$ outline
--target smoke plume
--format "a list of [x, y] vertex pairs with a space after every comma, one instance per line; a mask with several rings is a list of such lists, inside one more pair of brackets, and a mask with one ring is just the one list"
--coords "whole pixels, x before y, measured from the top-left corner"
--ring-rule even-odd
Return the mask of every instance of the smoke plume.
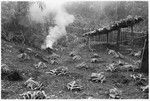
[[60, 38], [63, 36], [65, 36], [67, 34], [66, 30], [66, 26], [67, 26], [72, 23], [73, 23], [74, 19], [74, 16], [67, 13], [64, 7], [63, 6], [64, 2], [56, 2], [52, 1], [54, 2], [46, 1], [48, 2], [44, 2], [44, 8], [41, 9], [39, 3], [35, 3], [32, 5], [31, 6], [29, 12], [30, 10], [30, 16], [31, 20], [39, 23], [45, 23], [46, 20], [44, 19], [47, 17], [51, 14], [55, 15], [54, 16], [53, 20], [55, 24], [55, 26], [53, 27], [50, 26], [49, 28], [49, 32], [46, 38], [44, 44], [40, 47], [43, 49], [45, 49], [49, 47], [49, 48], [53, 48], [52, 47], [54, 43], [55, 42]]

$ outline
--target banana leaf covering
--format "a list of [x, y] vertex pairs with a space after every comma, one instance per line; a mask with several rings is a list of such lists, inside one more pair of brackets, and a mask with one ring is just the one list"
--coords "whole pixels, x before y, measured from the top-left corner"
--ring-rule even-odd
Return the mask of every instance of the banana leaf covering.
[[135, 16], [135, 17], [130, 16], [124, 19], [119, 20], [121, 21], [116, 21], [109, 25], [105, 27], [97, 29], [93, 31], [88, 32], [82, 35], [85, 37], [86, 36], [90, 36], [88, 37], [92, 36], [90, 37], [103, 34], [106, 34], [112, 31], [119, 30], [117, 29], [129, 27], [139, 23], [144, 20], [143, 18], [139, 16]]

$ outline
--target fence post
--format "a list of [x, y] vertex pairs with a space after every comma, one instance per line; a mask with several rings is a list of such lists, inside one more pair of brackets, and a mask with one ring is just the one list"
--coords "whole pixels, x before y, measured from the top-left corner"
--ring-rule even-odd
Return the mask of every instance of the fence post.
[[119, 27], [117, 37], [117, 49], [119, 52], [119, 45], [120, 47], [119, 43], [120, 39], [120, 35], [121, 29]]
[[143, 49], [141, 50], [143, 51], [142, 54], [142, 60], [141, 58], [142, 61], [140, 65], [140, 71], [143, 72], [148, 73], [146, 74], [150, 73], [147, 71], [149, 71], [148, 62], [149, 58], [148, 60], [148, 35], [147, 35], [145, 40]]
[[131, 26], [131, 39], [132, 37], [131, 42], [131, 46], [133, 49], [134, 44], [133, 43], [134, 39], [133, 26]]
[[93, 36], [94, 40], [93, 40], [95, 44], [96, 40], [96, 36]]
[[101, 36], [99, 35], [98, 34], [99, 38], [99, 44], [101, 41]]
[[107, 45], [109, 41], [109, 37], [108, 39], [109, 35], [108, 37], [109, 33], [107, 31]]
[[86, 45], [88, 45], [89, 41], [88, 37], [86, 37]]
[[96, 38], [97, 44], [99, 40], [99, 35], [97, 35]]
[[93, 50], [91, 48], [91, 39], [92, 38], [88, 37], [88, 45], [89, 51]]

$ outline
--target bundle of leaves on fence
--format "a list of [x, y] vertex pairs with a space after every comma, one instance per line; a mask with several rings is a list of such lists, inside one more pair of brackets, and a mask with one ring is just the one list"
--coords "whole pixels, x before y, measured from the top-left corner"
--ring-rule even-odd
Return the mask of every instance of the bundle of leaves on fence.
[[143, 18], [139, 16], [134, 16], [136, 17], [129, 16], [131, 17], [128, 17], [124, 19], [122, 19], [119, 21], [114, 22], [114, 23], [102, 28], [97, 29], [93, 31], [88, 32], [82, 35], [85, 36], [96, 36], [97, 35], [109, 33], [109, 32], [117, 30], [121, 28], [124, 28], [132, 26], [139, 23], [140, 22], [144, 20]]

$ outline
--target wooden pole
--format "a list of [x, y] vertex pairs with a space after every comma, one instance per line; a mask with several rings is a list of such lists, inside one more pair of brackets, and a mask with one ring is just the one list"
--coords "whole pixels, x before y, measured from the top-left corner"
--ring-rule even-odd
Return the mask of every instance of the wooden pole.
[[99, 42], [101, 42], [101, 36], [99, 35], [98, 34], [99, 38]]
[[118, 29], [117, 40], [117, 49], [119, 52], [119, 45], [120, 47], [119, 43], [120, 39], [120, 35], [121, 29]]
[[109, 40], [108, 38], [109, 36], [108, 37], [109, 33], [107, 31], [107, 45]]
[[90, 38], [88, 36], [86, 37], [87, 39], [86, 45], [88, 46], [88, 50], [90, 50], [90, 45], [89, 47], [90, 43]]
[[93, 36], [93, 40], [95, 43], [95, 36]]
[[148, 73], [149, 70], [148, 63], [149, 65], [148, 60], [149, 60], [148, 57], [148, 35], [145, 40], [143, 49], [142, 50], [142, 59], [141, 57], [142, 63], [140, 65], [140, 71], [143, 72]]
[[133, 26], [131, 26], [131, 39], [132, 37], [131, 42], [131, 46], [133, 49], [134, 44], [133, 43], [134, 39]]
[[98, 43], [99, 39], [99, 35], [96, 36], [96, 40]]
[[109, 36], [108, 35], [109, 33], [107, 31], [107, 43], [106, 47], [108, 48]]
[[86, 40], [86, 44], [87, 46], [89, 42], [89, 38], [87, 36], [86, 38], [87, 42]]
[[89, 52], [90, 51], [92, 51], [90, 44], [91, 46], [91, 38], [89, 36], [88, 41]]

